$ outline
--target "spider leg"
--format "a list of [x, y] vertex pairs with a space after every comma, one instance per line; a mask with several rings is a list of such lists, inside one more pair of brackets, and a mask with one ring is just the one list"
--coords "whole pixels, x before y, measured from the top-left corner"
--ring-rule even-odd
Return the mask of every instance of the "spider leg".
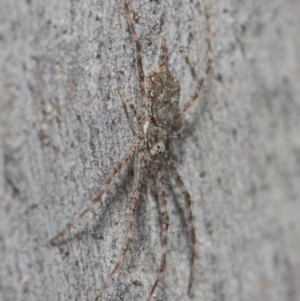
[[133, 155], [140, 143], [140, 139], [136, 138], [127, 152], [124, 156], [115, 167], [108, 177], [106, 181], [105, 181], [98, 194], [85, 208], [81, 213], [65, 226], [66, 227], [53, 238], [49, 241], [53, 244], [55, 240], [62, 236], [68, 231], [83, 218], [83, 217], [94, 205], [100, 201], [103, 195], [107, 190], [111, 182], [114, 178], [120, 171], [127, 162]]
[[207, 59], [206, 70], [204, 74], [201, 78], [196, 88], [194, 93], [188, 102], [186, 102], [184, 106], [180, 109], [176, 116], [177, 118], [190, 108], [195, 101], [198, 97], [204, 82], [211, 68], [212, 60], [211, 42], [210, 21], [210, 17], [207, 8], [205, 8], [206, 26], [206, 39], [208, 47], [207, 54]]
[[121, 98], [125, 103], [131, 110], [135, 117], [138, 124], [141, 124], [142, 120], [141, 121], [141, 117], [137, 112], [134, 106], [127, 96], [125, 95], [124, 91], [120, 88], [118, 88], [118, 92]]
[[144, 74], [142, 61], [141, 54], [141, 48], [140, 44], [134, 25], [129, 9], [127, 0], [124, 0], [124, 5], [126, 13], [127, 20], [131, 30], [132, 37], [135, 43], [136, 47], [137, 66], [139, 77], [139, 83], [141, 96], [143, 97], [145, 93], [145, 89], [144, 84], [145, 76]]
[[158, 70], [162, 68], [163, 67], [168, 67], [168, 51], [166, 41], [163, 37], [162, 41], [159, 60], [157, 67]]
[[195, 251], [196, 241], [195, 230], [191, 208], [191, 198], [182, 180], [175, 167], [167, 157], [164, 158], [166, 158], [167, 166], [170, 172], [178, 187], [183, 195], [185, 200], [185, 204], [188, 216], [188, 221], [190, 233], [191, 245], [191, 253], [190, 268], [190, 272], [188, 288], [188, 292], [189, 294], [191, 289], [193, 278], [193, 271], [194, 267]]
[[172, 133], [172, 135], [170, 137], [174, 139], [177, 139], [181, 137], [183, 132], [185, 128], [183, 120], [181, 116], [179, 118], [180, 127], [178, 131]]
[[157, 170], [157, 171], [155, 175], [155, 180], [158, 194], [159, 206], [161, 217], [162, 228], [161, 233], [161, 237], [162, 251], [160, 267], [157, 277], [153, 285], [148, 297], [147, 301], [150, 301], [153, 296], [155, 290], [157, 286], [157, 285], [161, 278], [165, 269], [166, 264], [167, 244], [167, 232], [169, 224], [169, 219], [167, 211], [167, 205], [165, 197], [165, 192], [163, 184], [163, 176], [160, 170]]
[[133, 196], [131, 202], [131, 211], [130, 216], [129, 225], [127, 229], [126, 240], [125, 246], [123, 250], [121, 255], [120, 255], [114, 268], [107, 278], [105, 282], [100, 291], [94, 300], [98, 300], [106, 289], [111, 281], [114, 275], [124, 260], [130, 245], [132, 236], [132, 230], [134, 218], [134, 214], [135, 214], [137, 208], [139, 195], [140, 193], [140, 189], [142, 181], [143, 171], [144, 171], [143, 162], [144, 162], [143, 155], [139, 154], [138, 157], [138, 163], [137, 161], [138, 167], [135, 169], [137, 170], [137, 174], [135, 186]]

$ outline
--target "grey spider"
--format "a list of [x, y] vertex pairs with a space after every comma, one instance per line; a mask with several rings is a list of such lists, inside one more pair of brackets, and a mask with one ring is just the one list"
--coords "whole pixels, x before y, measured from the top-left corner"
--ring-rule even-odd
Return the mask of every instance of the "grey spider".
[[80, 221], [83, 217], [96, 203], [100, 202], [103, 195], [107, 190], [111, 182], [132, 157], [136, 156], [135, 177], [129, 222], [125, 246], [115, 265], [95, 299], [98, 300], [106, 289], [125, 258], [131, 241], [133, 223], [143, 177], [146, 172], [155, 179], [161, 220], [161, 241], [162, 249], [160, 267], [155, 281], [146, 300], [151, 301], [158, 283], [162, 276], [166, 265], [167, 241], [167, 233], [169, 222], [165, 192], [163, 172], [166, 168], [174, 179], [184, 198], [188, 217], [191, 245], [190, 272], [188, 287], [188, 294], [192, 286], [195, 252], [196, 239], [191, 206], [191, 198], [168, 154], [168, 146], [170, 139], [180, 137], [184, 129], [182, 118], [183, 113], [193, 104], [198, 97], [206, 77], [210, 70], [212, 62], [210, 26], [210, 21], [207, 9], [205, 9], [206, 23], [206, 39], [208, 44], [206, 70], [198, 83], [192, 96], [181, 109], [179, 109], [180, 87], [178, 80], [173, 77], [168, 67], [168, 57], [166, 41], [163, 39], [158, 63], [152, 72], [145, 76], [143, 68], [140, 44], [129, 9], [127, 0], [123, 0], [126, 16], [136, 48], [136, 57], [139, 82], [140, 101], [137, 110], [121, 88], [117, 89], [121, 98], [131, 110], [137, 122], [138, 132], [127, 152], [109, 175], [95, 199], [91, 201], [81, 213], [70, 222], [51, 240], [52, 244]]

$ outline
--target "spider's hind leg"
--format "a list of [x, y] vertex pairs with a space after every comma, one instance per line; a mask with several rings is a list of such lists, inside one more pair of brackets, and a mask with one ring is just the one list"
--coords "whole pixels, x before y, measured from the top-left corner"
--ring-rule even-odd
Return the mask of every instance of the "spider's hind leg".
[[158, 70], [164, 67], [168, 68], [168, 50], [166, 42], [166, 41], [163, 37], [162, 41], [159, 60], [157, 67]]
[[211, 38], [210, 23], [210, 16], [208, 11], [206, 7], [205, 9], [206, 27], [206, 31], [207, 51], [207, 60], [205, 73], [203, 75], [197, 85], [193, 95], [191, 97], [184, 105], [179, 111], [177, 114], [177, 118], [178, 118], [186, 111], [191, 107], [198, 97], [201, 90], [204, 82], [206, 78], [210, 71], [213, 59], [212, 56]]
[[133, 104], [129, 99], [121, 88], [118, 88], [118, 92], [120, 96], [123, 101], [130, 109], [135, 117], [138, 124], [141, 124], [142, 122], [142, 118], [137, 112]]
[[136, 50], [137, 66], [139, 77], [139, 82], [141, 97], [143, 97], [145, 93], [145, 78], [142, 61], [141, 52], [141, 47], [134, 25], [133, 20], [131, 16], [127, 0], [123, 0], [124, 6], [126, 13], [127, 21], [130, 27], [131, 33], [136, 46]]

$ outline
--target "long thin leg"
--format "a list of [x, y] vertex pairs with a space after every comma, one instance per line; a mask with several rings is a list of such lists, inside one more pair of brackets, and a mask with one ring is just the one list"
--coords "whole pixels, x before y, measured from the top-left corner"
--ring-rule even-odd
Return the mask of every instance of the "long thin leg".
[[191, 208], [191, 199], [189, 194], [186, 188], [175, 167], [167, 157], [166, 158], [167, 166], [171, 174], [177, 185], [184, 197], [185, 201], [186, 208], [188, 216], [188, 221], [190, 233], [191, 245], [191, 253], [190, 268], [190, 272], [188, 288], [188, 292], [189, 294], [191, 289], [193, 278], [193, 271], [194, 267], [195, 251], [196, 241], [195, 230], [194, 226], [192, 213]]
[[129, 24], [131, 31], [133, 40], [134, 40], [136, 47], [137, 66], [139, 77], [140, 92], [142, 97], [143, 97], [145, 93], [144, 80], [145, 77], [143, 69], [141, 54], [141, 48], [139, 40], [135, 30], [134, 24], [129, 9], [127, 0], [124, 0], [124, 5], [126, 13], [127, 20]]
[[162, 41], [159, 60], [157, 67], [159, 69], [163, 67], [168, 67], [168, 51], [166, 41], [163, 37]]
[[181, 137], [183, 132], [185, 128], [183, 118], [179, 117], [179, 119], [180, 127], [178, 131], [172, 133], [172, 135], [170, 137], [174, 139], [177, 139]]
[[167, 205], [165, 197], [165, 192], [163, 184], [163, 176], [160, 170], [156, 171], [155, 180], [158, 194], [159, 206], [161, 217], [162, 228], [161, 233], [161, 239], [162, 251], [160, 267], [156, 280], [153, 285], [148, 297], [147, 301], [150, 301], [153, 296], [155, 290], [162, 276], [165, 269], [166, 264], [167, 244], [167, 232], [169, 224], [169, 219], [167, 211]]
[[92, 200], [81, 213], [65, 226], [65, 228], [60, 232], [53, 238], [52, 238], [50, 242], [52, 243], [60, 237], [62, 236], [68, 231], [83, 218], [83, 217], [94, 205], [100, 201], [103, 195], [106, 191], [108, 189], [109, 185], [114, 178], [116, 174], [118, 174], [123, 167], [127, 162], [133, 155], [137, 148], [140, 142], [140, 138], [136, 138], [138, 139], [135, 139], [128, 151], [115, 167], [106, 180], [95, 199]]
[[139, 154], [138, 166], [137, 170], [138, 176], [137, 174], [136, 182], [133, 195], [131, 202], [131, 211], [130, 216], [129, 225], [127, 229], [126, 241], [125, 246], [123, 250], [121, 255], [120, 255], [114, 268], [107, 278], [105, 282], [100, 291], [94, 300], [98, 300], [102, 295], [111, 281], [114, 275], [124, 260], [131, 242], [132, 234], [132, 230], [134, 218], [134, 215], [138, 204], [138, 200], [140, 192], [140, 188], [141, 186], [144, 167], [143, 166], [143, 155]]
[[125, 103], [131, 110], [135, 117], [138, 124], [141, 124], [141, 116], [139, 115], [138, 114], [133, 104], [132, 103], [125, 94], [124, 91], [120, 88], [118, 88], [118, 92], [121, 98]]
[[192, 106], [192, 105], [198, 97], [204, 82], [211, 68], [212, 60], [211, 41], [210, 22], [210, 17], [207, 8], [205, 8], [206, 26], [206, 39], [208, 47], [207, 54], [207, 61], [206, 70], [204, 74], [200, 80], [196, 88], [194, 93], [188, 102], [181, 108], [177, 114], [177, 118], [181, 115]]

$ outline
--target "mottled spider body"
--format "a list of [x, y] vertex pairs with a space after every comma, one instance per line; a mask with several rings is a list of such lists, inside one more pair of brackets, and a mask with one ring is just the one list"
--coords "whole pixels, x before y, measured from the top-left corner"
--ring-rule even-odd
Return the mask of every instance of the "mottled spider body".
[[[161, 65], [159, 64], [157, 68], [148, 75], [146, 76], [145, 81], [145, 102], [147, 110], [149, 113], [150, 121], [157, 126], [163, 128], [170, 130], [174, 125], [174, 121], [175, 117], [178, 112], [178, 108], [180, 96], [180, 85], [177, 79], [174, 78], [168, 68], [167, 64]], [[163, 41], [162, 51], [166, 51], [165, 41]]]
[[181, 109], [179, 108], [180, 88], [179, 82], [171, 73], [168, 67], [168, 58], [166, 40], [162, 41], [159, 60], [154, 70], [145, 76], [142, 63], [141, 48], [128, 5], [127, 0], [123, 0], [127, 19], [136, 48], [137, 68], [139, 79], [140, 96], [141, 100], [137, 105], [137, 109], [127, 97], [121, 88], [117, 89], [121, 98], [131, 110], [137, 121], [138, 133], [124, 156], [114, 168], [102, 186], [96, 198], [90, 202], [82, 212], [76, 217], [59, 233], [51, 241], [52, 243], [68, 231], [83, 218], [86, 213], [97, 203], [101, 201], [103, 195], [107, 190], [111, 182], [131, 158], [135, 157], [135, 170], [133, 193], [131, 201], [131, 211], [127, 230], [125, 246], [112, 271], [94, 300], [98, 300], [104, 292], [122, 263], [127, 253], [131, 240], [134, 217], [138, 203], [141, 186], [143, 182], [143, 177], [146, 173], [154, 178], [161, 218], [161, 243], [162, 249], [160, 267], [155, 281], [146, 300], [151, 301], [158, 283], [162, 276], [166, 265], [167, 243], [167, 233], [169, 222], [164, 181], [164, 173], [168, 170], [184, 197], [190, 234], [191, 247], [190, 268], [190, 273], [188, 285], [188, 292], [190, 292], [192, 284], [195, 253], [196, 239], [191, 207], [191, 198], [169, 156], [168, 141], [173, 138], [177, 138], [182, 134], [183, 128], [182, 115], [196, 100], [202, 87], [205, 77], [209, 73], [212, 61], [209, 16], [207, 10], [205, 10], [207, 32], [206, 37], [208, 45], [206, 71], [198, 83], [191, 98]]
[[164, 152], [166, 148], [167, 139], [169, 138], [175, 124], [175, 119], [178, 109], [180, 94], [180, 83], [172, 75], [168, 68], [167, 62], [166, 45], [164, 40], [161, 49], [161, 58], [165, 58], [165, 60], [160, 60], [155, 70], [145, 77], [145, 97], [144, 101], [146, 114], [144, 125], [145, 140], [147, 141], [147, 146], [151, 155], [155, 155]]

